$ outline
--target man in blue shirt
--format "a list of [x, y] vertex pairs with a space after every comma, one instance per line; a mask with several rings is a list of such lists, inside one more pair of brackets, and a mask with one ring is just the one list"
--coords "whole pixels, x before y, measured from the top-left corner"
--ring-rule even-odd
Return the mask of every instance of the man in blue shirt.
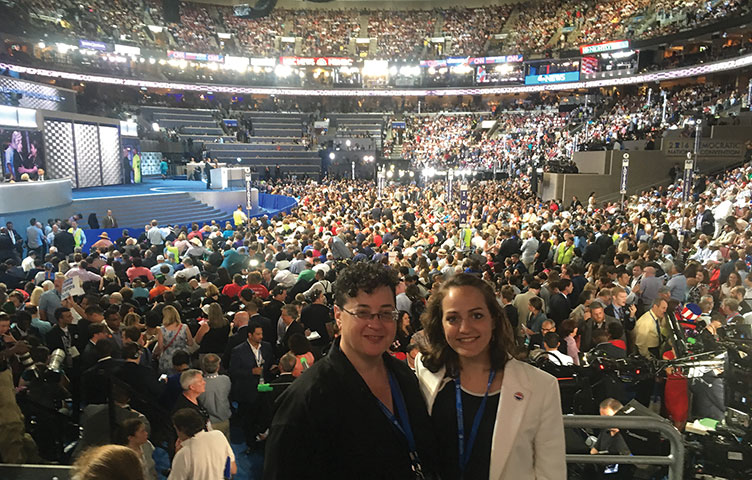
[[30, 218], [30, 225], [27, 229], [26, 233], [27, 239], [27, 253], [34, 252], [37, 254], [37, 258], [44, 258], [46, 238], [43, 231], [37, 223], [36, 218]]
[[687, 292], [687, 280], [683, 273], [685, 267], [678, 261], [674, 261], [671, 270], [671, 275], [666, 285], [670, 290], [671, 299], [677, 300], [682, 303], [685, 301]]

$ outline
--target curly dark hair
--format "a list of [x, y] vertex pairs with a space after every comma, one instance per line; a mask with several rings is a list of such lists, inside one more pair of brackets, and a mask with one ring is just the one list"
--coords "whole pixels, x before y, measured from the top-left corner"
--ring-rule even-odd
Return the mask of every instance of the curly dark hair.
[[335, 304], [341, 307], [346, 303], [348, 299], [356, 297], [360, 291], [370, 294], [378, 287], [386, 286], [390, 288], [394, 296], [396, 296], [396, 287], [399, 282], [396, 271], [389, 267], [375, 263], [357, 262], [344, 269], [337, 275], [337, 279], [334, 286], [334, 296]]
[[421, 318], [428, 344], [427, 351], [422, 352], [422, 362], [430, 371], [435, 372], [446, 366], [447, 375], [453, 376], [459, 373], [459, 359], [457, 354], [448, 344], [444, 332], [442, 303], [450, 289], [458, 287], [474, 287], [482, 293], [494, 324], [490, 347], [491, 367], [495, 370], [502, 370], [515, 350], [512, 327], [503, 310], [496, 299], [492, 286], [487, 282], [474, 275], [468, 274], [460, 274], [453, 276], [442, 285], [441, 289], [430, 297], [426, 309]]

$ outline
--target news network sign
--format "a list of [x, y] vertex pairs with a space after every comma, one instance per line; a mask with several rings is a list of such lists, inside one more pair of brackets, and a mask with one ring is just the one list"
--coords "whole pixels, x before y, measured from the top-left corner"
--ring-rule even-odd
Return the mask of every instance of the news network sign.
[[573, 72], [568, 72], [551, 74], [533, 75], [529, 75], [525, 77], [525, 85], [531, 85], [548, 84], [570, 82], [577, 82], [580, 78], [580, 71], [575, 71]]

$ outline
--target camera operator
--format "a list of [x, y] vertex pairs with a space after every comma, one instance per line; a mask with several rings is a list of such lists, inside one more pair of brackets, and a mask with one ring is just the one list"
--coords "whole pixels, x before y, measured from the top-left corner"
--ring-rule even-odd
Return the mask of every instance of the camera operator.
[[[724, 390], [724, 382], [719, 370], [708, 367], [701, 377], [691, 378], [690, 389], [693, 395], [692, 408], [694, 417], [703, 418], [723, 419], [725, 413]], [[720, 351], [722, 349], [721, 342], [723, 326], [723, 317], [719, 314], [714, 314], [711, 318], [710, 323], [704, 326], [699, 335], [699, 340], [704, 352]], [[698, 328], [702, 325], [703, 321], [699, 321]]]
[[9, 346], [4, 342], [0, 342], [0, 432], [0, 462], [21, 464], [31, 462], [38, 463], [40, 460], [34, 440], [25, 431], [25, 424], [24, 417], [16, 401], [13, 377], [7, 361], [14, 356], [28, 353], [28, 346], [25, 342], [21, 341]]
[[56, 350], [50, 355], [49, 349], [41, 344], [30, 349], [30, 357], [33, 364], [22, 373], [19, 384], [28, 399], [32, 401], [37, 405], [53, 410], [61, 411], [65, 401], [70, 395], [68, 390], [69, 381], [62, 368], [64, 357], [62, 350]]
[[[603, 429], [598, 436], [590, 451], [592, 455], [602, 454], [619, 455], [629, 456], [632, 453], [618, 428]], [[613, 464], [615, 465], [607, 465], [603, 471], [601, 471], [599, 477], [613, 479], [631, 479], [631, 466], [627, 465]], [[612, 398], [608, 398], [601, 402], [599, 410], [601, 416], [613, 416], [623, 407], [622, 403]]]

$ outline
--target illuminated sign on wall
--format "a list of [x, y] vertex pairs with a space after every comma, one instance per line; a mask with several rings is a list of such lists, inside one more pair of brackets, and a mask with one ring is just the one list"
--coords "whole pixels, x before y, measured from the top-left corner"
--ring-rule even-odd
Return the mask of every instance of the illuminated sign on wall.
[[340, 57], [280, 57], [280, 64], [288, 66], [328, 66], [332, 67], [337, 66], [351, 66], [353, 63], [353, 59]]
[[572, 82], [579, 81], [580, 71], [568, 72], [549, 74], [535, 75], [529, 75], [525, 77], [525, 85], [531, 85], [548, 84], [555, 83]]
[[522, 55], [509, 55], [507, 56], [479, 57], [473, 57], [469, 59], [469, 63], [473, 65], [495, 64], [512, 63], [523, 62], [524, 59]]
[[167, 55], [169, 59], [192, 61], [215, 62], [220, 63], [224, 62], [224, 55], [220, 54], [215, 54], [197, 53], [176, 51], [168, 50]]
[[83, 39], [79, 39], [79, 48], [84, 49], [89, 49], [103, 51], [107, 51], [107, 45], [102, 42], [94, 41]]
[[629, 48], [629, 43], [628, 39], [623, 41], [614, 41], [584, 46], [579, 49], [582, 54], [589, 54], [607, 52]]

